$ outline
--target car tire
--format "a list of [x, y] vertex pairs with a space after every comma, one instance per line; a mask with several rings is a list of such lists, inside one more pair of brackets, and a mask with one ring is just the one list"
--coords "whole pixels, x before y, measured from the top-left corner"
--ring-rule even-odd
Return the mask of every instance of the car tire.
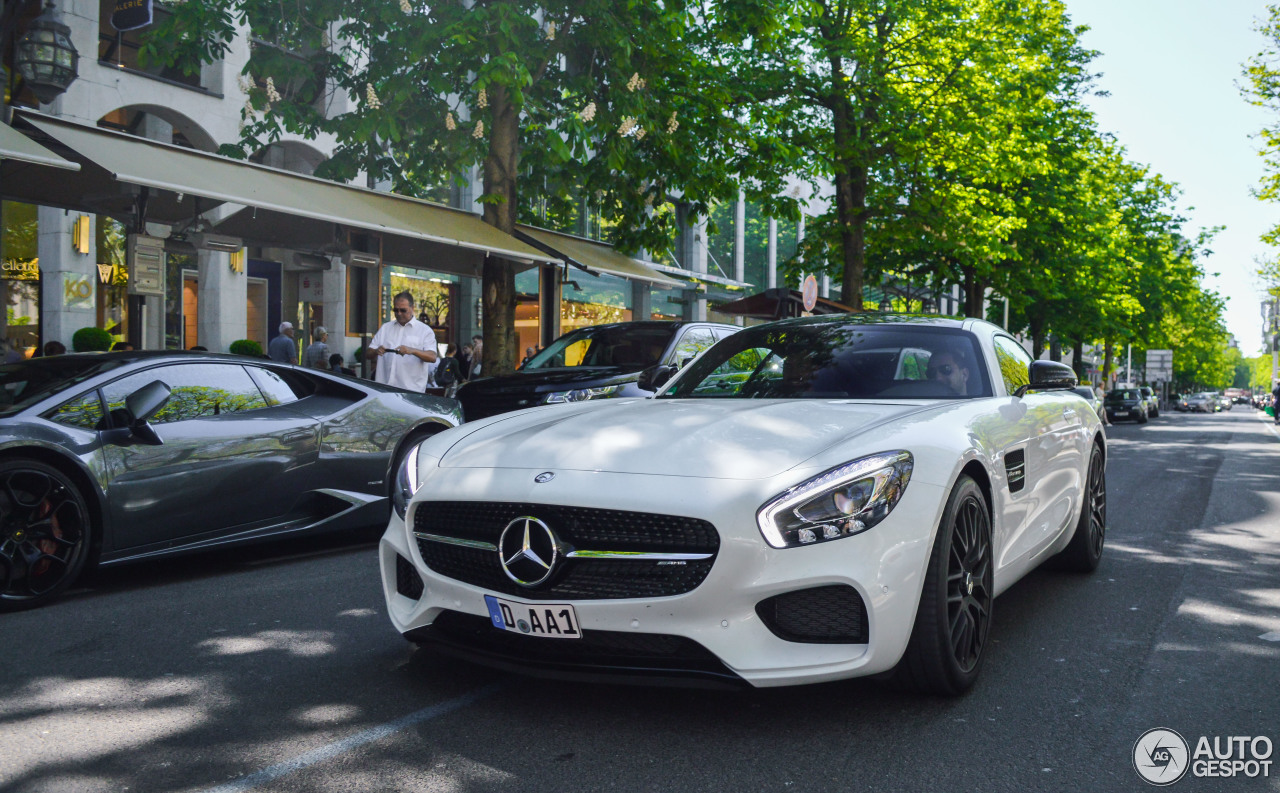
[[900, 685], [922, 693], [950, 696], [960, 695], [973, 684], [980, 671], [989, 634], [993, 600], [993, 556], [990, 513], [984, 494], [972, 478], [963, 475], [951, 491], [933, 546], [912, 633], [902, 659], [894, 670], [893, 680]]
[[1095, 443], [1092, 447], [1081, 513], [1071, 540], [1063, 550], [1053, 558], [1053, 567], [1071, 572], [1090, 573], [1096, 570], [1101, 559], [1105, 542], [1106, 522], [1106, 500], [1105, 459], [1101, 447]]
[[90, 554], [92, 537], [92, 518], [86, 502], [79, 489], [66, 474], [51, 466], [35, 460], [13, 459], [0, 463], [0, 611], [13, 611], [42, 605], [57, 597], [75, 581], [83, 570]]

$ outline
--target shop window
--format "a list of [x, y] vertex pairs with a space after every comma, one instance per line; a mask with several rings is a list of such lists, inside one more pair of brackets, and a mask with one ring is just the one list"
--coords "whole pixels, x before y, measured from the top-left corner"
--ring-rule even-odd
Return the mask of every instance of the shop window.
[[758, 204], [747, 203], [745, 208], [744, 249], [744, 280], [753, 285], [758, 291], [768, 287], [768, 219]]
[[97, 326], [111, 333], [117, 342], [128, 339], [128, 279], [126, 257], [128, 232], [123, 224], [105, 215], [98, 215], [95, 224], [98, 287], [97, 292]]
[[798, 222], [789, 220], [777, 219], [777, 255], [776, 259], [780, 272], [783, 267], [795, 254], [798, 248]]
[[3, 299], [4, 313], [2, 361], [9, 362], [32, 357], [41, 343], [39, 334], [40, 272], [37, 254], [37, 206], [6, 201], [0, 204], [0, 220], [4, 224], [0, 232], [0, 295]]
[[[153, 25], [149, 28], [143, 28], [127, 31], [117, 31], [111, 24], [111, 16], [116, 4], [115, 0], [99, 0], [99, 47], [98, 58], [101, 63], [157, 77], [169, 81], [197, 88], [203, 87], [201, 79], [202, 65], [197, 61], [188, 64], [180, 62], [171, 66], [141, 62], [139, 52], [150, 29], [171, 17], [171, 13], [159, 2], [153, 3], [152, 13]], [[190, 74], [183, 66], [190, 66]]]
[[515, 325], [517, 334], [516, 363], [524, 361], [527, 349], [532, 348], [536, 351], [541, 347], [541, 314], [540, 305], [541, 267], [533, 267], [516, 274], [515, 283], [517, 298], [515, 313]]
[[255, 278], [249, 278], [247, 286], [247, 302], [246, 306], [247, 324], [245, 338], [259, 343], [265, 352], [268, 344], [267, 320], [268, 304], [268, 283], [265, 279]]
[[582, 271], [570, 271], [569, 280], [573, 282], [563, 287], [561, 306], [561, 332], [566, 333], [577, 328], [614, 322], [628, 321], [632, 319], [632, 297], [631, 282], [619, 277], [604, 275], [594, 276]]
[[734, 252], [735, 248], [735, 236], [736, 202], [725, 202], [715, 206], [709, 214], [707, 230], [708, 273], [718, 273], [729, 278], [735, 278]]
[[196, 344], [194, 340], [186, 343], [186, 325], [184, 321], [184, 309], [193, 312], [197, 310], [197, 301], [193, 299], [188, 309], [186, 296], [188, 278], [193, 280], [193, 294], [197, 269], [196, 255], [192, 254], [166, 251], [165, 349], [185, 349]]

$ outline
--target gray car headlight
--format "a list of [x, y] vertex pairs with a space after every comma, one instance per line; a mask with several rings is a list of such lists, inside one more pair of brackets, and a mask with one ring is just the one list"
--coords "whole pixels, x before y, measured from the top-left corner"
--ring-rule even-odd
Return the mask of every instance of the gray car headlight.
[[569, 403], [609, 397], [617, 395], [622, 389], [622, 384], [602, 387], [576, 389], [568, 391], [554, 392], [547, 395], [545, 399], [545, 404], [562, 403]]
[[416, 444], [405, 454], [396, 476], [395, 485], [393, 489], [393, 504], [396, 512], [401, 519], [405, 519], [407, 512], [407, 506], [421, 484], [419, 469], [419, 453], [424, 441]]
[[757, 513], [758, 527], [770, 546], [781, 549], [814, 544], [855, 535], [867, 530], [883, 520], [898, 503], [910, 479], [913, 468], [913, 456], [907, 451], [891, 451], [868, 456], [836, 467], [793, 487], [766, 503]]

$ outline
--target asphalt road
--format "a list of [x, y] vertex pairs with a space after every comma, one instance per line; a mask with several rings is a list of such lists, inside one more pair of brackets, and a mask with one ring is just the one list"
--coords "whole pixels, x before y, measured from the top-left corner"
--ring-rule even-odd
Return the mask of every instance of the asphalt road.
[[[1120, 425], [1109, 431], [1109, 535], [1104, 561], [1093, 577], [1038, 570], [997, 600], [991, 649], [979, 684], [962, 699], [943, 700], [898, 693], [869, 680], [740, 693], [545, 682], [473, 668], [410, 646], [392, 630], [383, 613], [372, 538], [298, 542], [100, 572], [68, 598], [42, 610], [0, 616], [0, 791], [443, 791], [1120, 791], [1149, 789], [1132, 766], [1134, 743], [1149, 728], [1174, 728], [1195, 747], [1199, 737], [1263, 736], [1280, 745], [1280, 433], [1244, 407], [1212, 416], [1165, 415], [1144, 426]], [[1280, 792], [1280, 746], [1276, 746], [1269, 777], [1183, 778], [1172, 790]]]

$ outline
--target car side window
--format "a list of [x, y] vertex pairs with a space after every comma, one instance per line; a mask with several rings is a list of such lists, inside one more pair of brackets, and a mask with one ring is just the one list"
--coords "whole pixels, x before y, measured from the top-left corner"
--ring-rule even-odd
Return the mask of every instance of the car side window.
[[273, 406], [288, 404], [297, 400], [298, 396], [290, 385], [278, 374], [272, 370], [256, 366], [246, 366], [247, 370], [261, 390], [268, 405]]
[[676, 346], [674, 364], [681, 365], [685, 361], [696, 356], [709, 347], [717, 340], [710, 329], [706, 327], [693, 327], [686, 330]]
[[770, 359], [771, 351], [766, 348], [755, 348], [741, 351], [723, 363], [697, 385], [690, 395], [700, 397], [735, 396], [757, 370], [761, 370], [756, 376], [755, 387], [760, 387], [764, 382], [778, 379], [780, 375], [780, 367], [776, 365], [771, 368], [766, 366], [762, 369], [761, 365]]
[[1007, 392], [1012, 395], [1018, 388], [1029, 384], [1029, 367], [1033, 359], [1019, 343], [1006, 336], [996, 336], [994, 342], [996, 357]]
[[199, 363], [156, 367], [124, 377], [102, 388], [110, 413], [123, 408], [129, 394], [158, 379], [170, 387], [172, 393], [167, 403], [150, 421], [155, 425], [235, 413], [268, 407], [262, 393], [243, 367], [237, 364]]
[[45, 417], [57, 423], [90, 431], [98, 429], [103, 417], [102, 404], [96, 389], [66, 402], [47, 413]]

